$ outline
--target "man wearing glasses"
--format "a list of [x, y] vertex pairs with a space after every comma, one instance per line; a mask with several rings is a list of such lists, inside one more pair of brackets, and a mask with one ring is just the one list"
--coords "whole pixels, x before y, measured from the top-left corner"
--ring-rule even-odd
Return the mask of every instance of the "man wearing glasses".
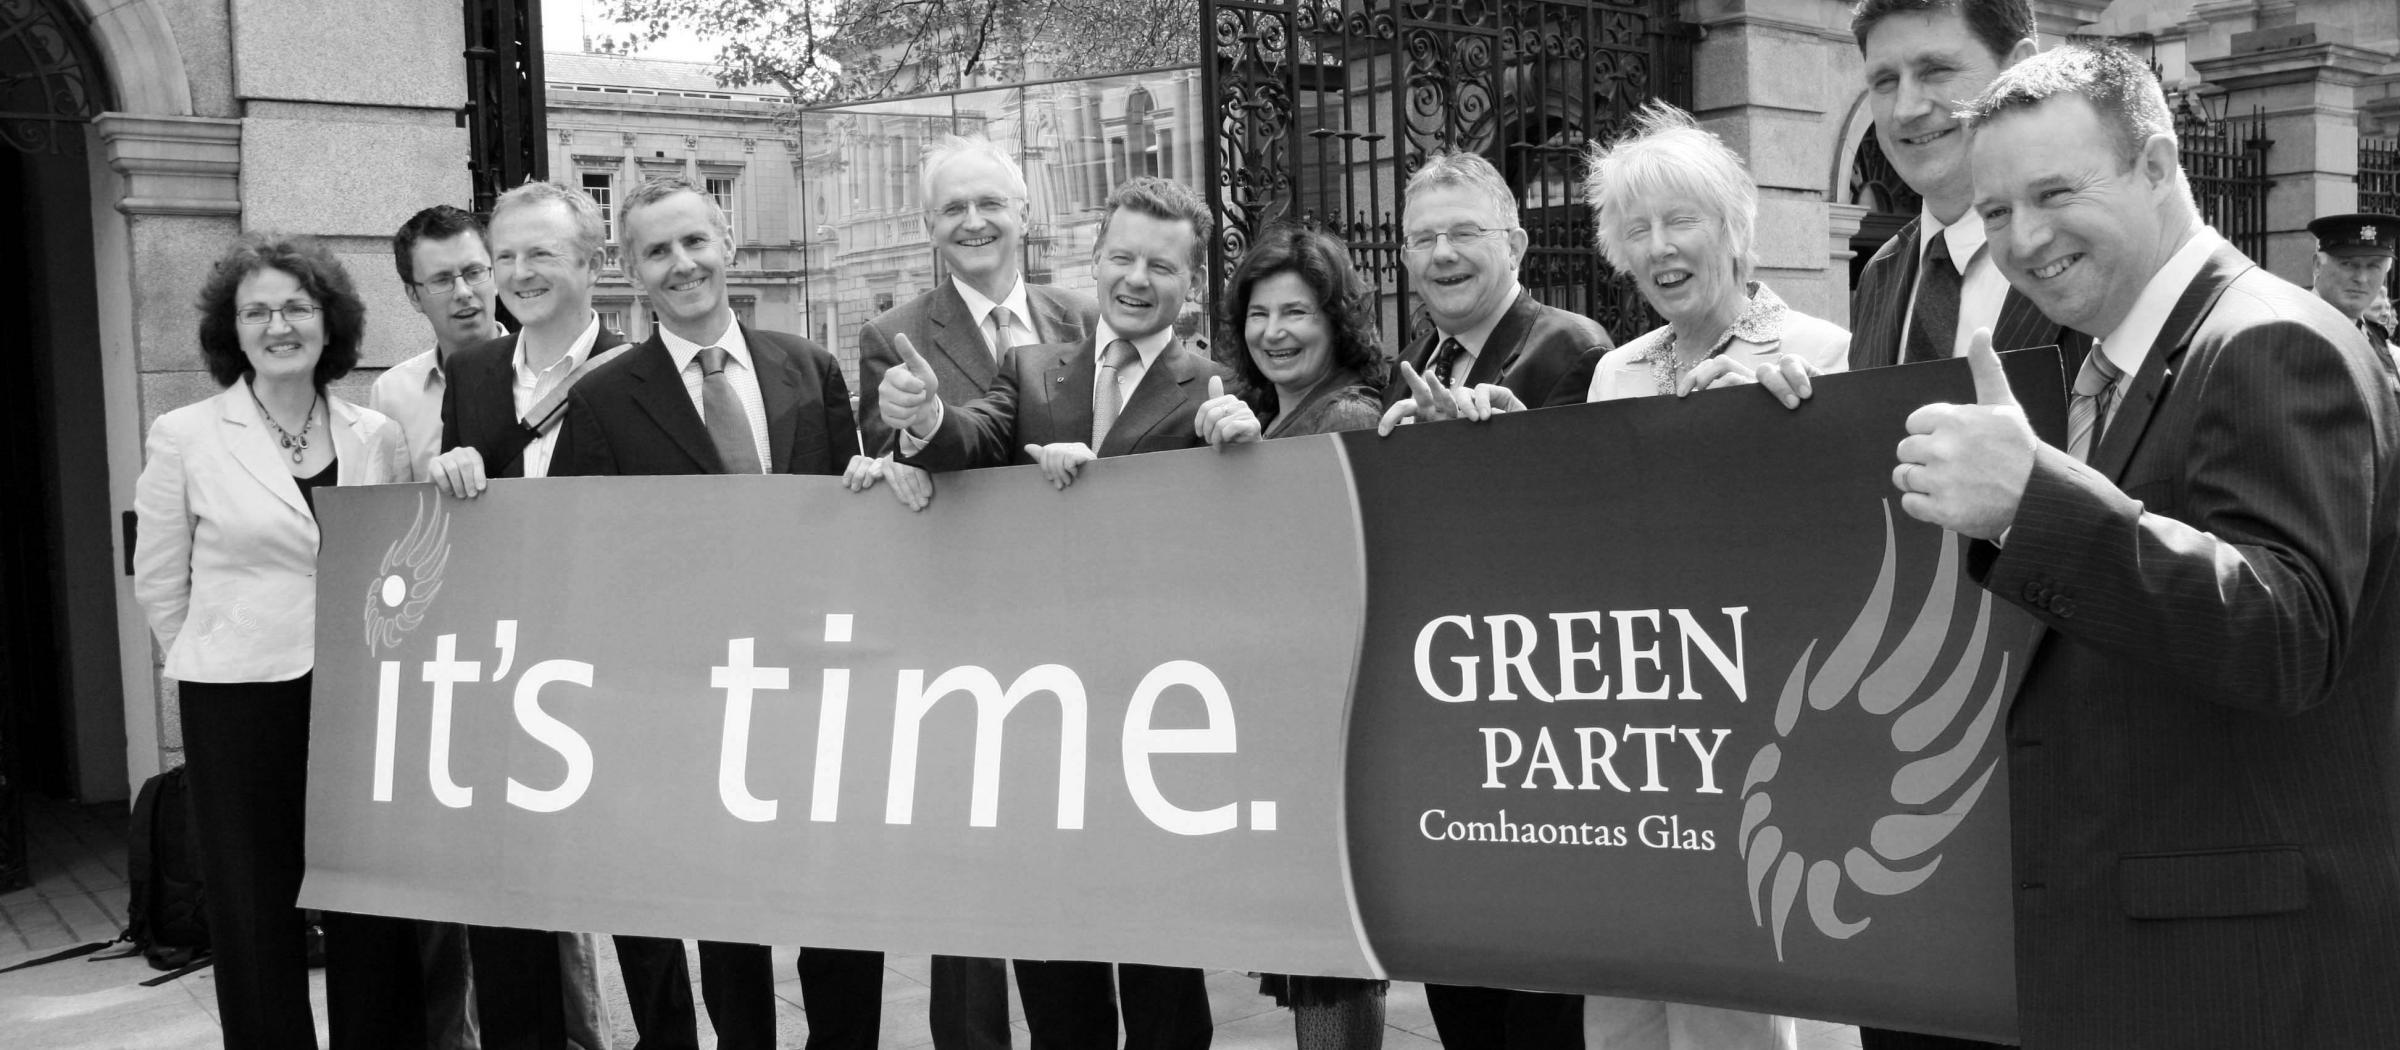
[[[852, 470], [848, 479], [855, 489], [889, 479], [896, 497], [914, 509], [922, 509], [933, 494], [929, 477], [917, 468], [892, 462], [892, 430], [882, 422], [877, 406], [880, 380], [900, 359], [893, 337], [904, 334], [935, 370], [944, 402], [962, 405], [990, 392], [1006, 350], [1015, 345], [1081, 342], [1098, 311], [1093, 297], [1047, 285], [1031, 286], [1022, 281], [1022, 241], [1028, 215], [1027, 184], [1017, 162], [987, 139], [946, 136], [927, 150], [921, 162], [920, 181], [926, 229], [950, 276], [927, 291], [867, 321], [861, 331], [859, 418], [864, 452], [883, 457]], [[952, 1042], [944, 1034], [961, 1035], [944, 992], [943, 975], [970, 961], [936, 957], [934, 965], [934, 1036], [939, 1049], [1006, 1047], [1005, 980], [997, 961], [984, 961], [1000, 997], [975, 1009], [974, 1028], [992, 1035]], [[969, 1003], [985, 1003], [985, 992], [971, 993]]]
[[[1541, 404], [1587, 350], [1594, 358], [1614, 345], [1608, 333], [1591, 319], [1538, 303], [1518, 282], [1519, 266], [1528, 242], [1517, 220], [1517, 199], [1493, 164], [1475, 153], [1437, 152], [1410, 179], [1404, 192], [1402, 257], [1411, 285], [1433, 323], [1400, 357], [1419, 373], [1459, 388], [1497, 383], [1529, 405]], [[1386, 401], [1409, 397], [1409, 387], [1395, 374]]]
[[447, 383], [449, 362], [455, 354], [504, 333], [494, 318], [489, 250], [483, 229], [471, 214], [449, 205], [438, 205], [418, 211], [396, 233], [392, 241], [396, 267], [409, 302], [431, 324], [435, 346], [385, 371], [374, 383], [369, 406], [401, 424], [415, 478], [429, 478], [431, 463], [442, 447], [441, 406]]

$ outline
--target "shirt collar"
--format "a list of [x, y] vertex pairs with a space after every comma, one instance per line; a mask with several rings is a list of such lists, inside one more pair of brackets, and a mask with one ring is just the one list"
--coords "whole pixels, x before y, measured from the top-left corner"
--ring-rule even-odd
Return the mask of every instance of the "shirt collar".
[[1963, 275], [1975, 256], [1986, 245], [1986, 232], [1980, 216], [1970, 208], [1955, 222], [1945, 227], [1935, 219], [1928, 207], [1920, 212], [1919, 262], [1921, 266], [1925, 254], [1930, 248], [1934, 236], [1940, 236], [1947, 244], [1953, 267]]
[[[565, 354], [546, 371], [556, 371], [563, 367], [567, 372], [580, 367], [593, 348], [600, 330], [598, 314], [594, 312], [582, 330], [570, 344]], [[526, 335], [520, 330], [512, 355], [512, 365], [519, 380], [530, 383], [539, 377], [530, 369], [525, 355]]]
[[1498, 326], [1525, 291], [1521, 285], [1516, 289], [1519, 295], [1510, 297], [1507, 303], [1476, 325], [1466, 330], [1454, 333], [1442, 331], [1436, 324], [1437, 347], [1441, 338], [1452, 338], [1458, 340], [1468, 357], [1480, 356], [1480, 352]]
[[[1760, 345], [1777, 342], [1781, 336], [1781, 329], [1792, 311], [1764, 282], [1751, 282], [1747, 303], [1733, 322], [1723, 330], [1701, 358], [1715, 356], [1736, 339]], [[1675, 331], [1671, 325], [1658, 330], [1666, 334], [1647, 353], [1636, 357], [1640, 361], [1673, 360], [1677, 344]]]
[[[1146, 370], [1174, 339], [1174, 329], [1170, 326], [1136, 340], [1131, 340]], [[1095, 322], [1095, 347], [1102, 356], [1110, 344], [1120, 338], [1103, 318]]]
[[2203, 224], [2151, 277], [2127, 315], [2114, 330], [2100, 337], [2101, 353], [2126, 376], [2137, 375], [2181, 295], [2196, 278], [2210, 256], [2224, 241], [2213, 229]]
[[661, 323], [656, 330], [680, 373], [689, 367], [701, 349], [711, 344], [727, 351], [729, 358], [741, 364], [745, 369], [755, 371], [747, 350], [746, 340], [741, 324], [729, 320], [726, 330], [709, 343], [696, 343], [680, 337]]
[[964, 281], [952, 276], [952, 283], [964, 301], [979, 330], [986, 324], [988, 316], [995, 306], [1006, 306], [1011, 312], [1016, 324], [1031, 331], [1032, 320], [1025, 285], [1021, 277], [1014, 281], [1007, 295], [995, 302]]

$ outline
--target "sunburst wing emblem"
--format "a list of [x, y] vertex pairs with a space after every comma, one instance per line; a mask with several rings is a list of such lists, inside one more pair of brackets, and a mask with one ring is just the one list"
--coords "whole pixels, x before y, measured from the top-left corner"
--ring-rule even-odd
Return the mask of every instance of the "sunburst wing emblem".
[[384, 647], [396, 647], [407, 633], [421, 624], [427, 608], [441, 587], [450, 551], [447, 539], [450, 519], [438, 496], [420, 495], [416, 516], [408, 532], [389, 547], [366, 597], [364, 612], [366, 641], [372, 656]]
[[[1759, 748], [1743, 780], [1744, 812], [1737, 836], [1754, 922], [1771, 930], [1779, 960], [1783, 958], [1787, 923], [1805, 888], [1805, 913], [1820, 935], [1841, 941], [1867, 928], [1872, 916], [1844, 919], [1837, 904], [1846, 885], [1876, 896], [1896, 896], [1914, 889], [1934, 874], [1942, 858], [1941, 847], [1982, 796], [1999, 759], [1982, 760], [2007, 702], [2008, 653], [2000, 652], [1987, 689], [1981, 690], [1991, 625], [1992, 597], [1980, 589], [1974, 629], [1954, 663], [1937, 683], [1935, 666], [1956, 613], [1961, 542], [1947, 532], [1925, 600], [1903, 638], [1876, 663], [1876, 650], [1892, 618], [1897, 558], [1890, 503], [1884, 502], [1885, 547], [1879, 576], [1865, 606], [1830, 652], [1812, 666], [1816, 642], [1806, 647], [1781, 692], [1774, 718], [1776, 739]], [[1785, 750], [1805, 708], [1827, 712], [1846, 702], [1887, 723], [1895, 754], [1920, 756], [1904, 762], [1889, 783], [1890, 813], [1875, 820], [1864, 844], [1834, 845], [1813, 861], [1787, 840], [1769, 789], [1787, 760]]]

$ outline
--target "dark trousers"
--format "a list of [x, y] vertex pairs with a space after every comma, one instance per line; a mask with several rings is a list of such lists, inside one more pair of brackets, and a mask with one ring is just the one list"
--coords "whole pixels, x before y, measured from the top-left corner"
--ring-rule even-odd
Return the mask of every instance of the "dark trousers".
[[1117, 1050], [1120, 1001], [1124, 1032], [1123, 1050], [1207, 1050], [1214, 1033], [1204, 976], [1198, 969], [1098, 962], [1017, 960], [1014, 965], [1033, 1050]]
[[2004, 1045], [1951, 1037], [1880, 1029], [1861, 1026], [1859, 1030], [1861, 1050], [2005, 1050]]
[[[192, 810], [214, 955], [219, 1013], [227, 1046], [276, 1049], [316, 1047], [308, 985], [305, 922], [296, 902], [302, 875], [310, 676], [277, 683], [179, 683], [179, 702]], [[325, 917], [329, 1027], [335, 1050], [425, 1045], [425, 1011], [414, 926], [409, 920], [329, 913]]]
[[[614, 940], [638, 1035], [635, 1050], [696, 1050], [698, 1044], [688, 968], [682, 940], [619, 935]], [[699, 946], [702, 992], [720, 1050], [774, 1050], [777, 1044], [771, 953], [766, 946], [703, 941]]]
[[1006, 963], [998, 959], [934, 955], [931, 961], [931, 992], [928, 1016], [935, 1050], [1011, 1050]]
[[882, 952], [803, 947], [796, 964], [807, 1023], [806, 1050], [876, 1050], [879, 1035], [883, 961]]
[[565, 1026], [564, 987], [559, 957], [559, 941], [556, 933], [498, 927], [468, 927], [467, 936], [473, 974], [476, 1010], [481, 1050], [563, 1050], [568, 1044]]
[[1444, 1050], [1583, 1050], [1582, 1025], [1583, 1000], [1581, 996], [1474, 987], [1427, 984], [1426, 999]]

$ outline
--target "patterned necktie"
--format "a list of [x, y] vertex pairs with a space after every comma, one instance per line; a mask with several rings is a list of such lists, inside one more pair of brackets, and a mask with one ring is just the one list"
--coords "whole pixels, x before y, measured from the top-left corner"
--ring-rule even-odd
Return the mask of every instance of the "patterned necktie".
[[2074, 383], [2070, 407], [2068, 451], [2079, 461], [2087, 462], [2106, 427], [2108, 414], [2116, 392], [2116, 386], [2123, 373], [2103, 355], [2099, 341], [2095, 340]]
[[995, 361], [1004, 357], [1007, 351], [1017, 344], [1016, 333], [1012, 312], [1005, 306], [995, 306], [988, 314], [989, 342]]
[[1430, 363], [1428, 374], [1446, 384], [1453, 383], [1452, 371], [1458, 360], [1464, 356], [1465, 351], [1462, 343], [1454, 337], [1446, 337], [1438, 347]]
[[725, 373], [729, 355], [721, 346], [710, 346], [702, 349], [697, 358], [702, 370], [702, 398], [704, 422], [725, 474], [758, 474], [763, 473], [746, 411]]
[[1904, 363], [1947, 359], [1953, 355], [1960, 310], [1961, 275], [1952, 263], [1947, 237], [1936, 235], [1926, 253], [1914, 302], [1914, 313]]
[[1123, 399], [1118, 382], [1121, 367], [1134, 358], [1135, 350], [1129, 342], [1119, 339], [1110, 343], [1103, 357], [1093, 396], [1093, 424], [1091, 438], [1091, 446], [1095, 452], [1099, 449], [1122, 408]]

